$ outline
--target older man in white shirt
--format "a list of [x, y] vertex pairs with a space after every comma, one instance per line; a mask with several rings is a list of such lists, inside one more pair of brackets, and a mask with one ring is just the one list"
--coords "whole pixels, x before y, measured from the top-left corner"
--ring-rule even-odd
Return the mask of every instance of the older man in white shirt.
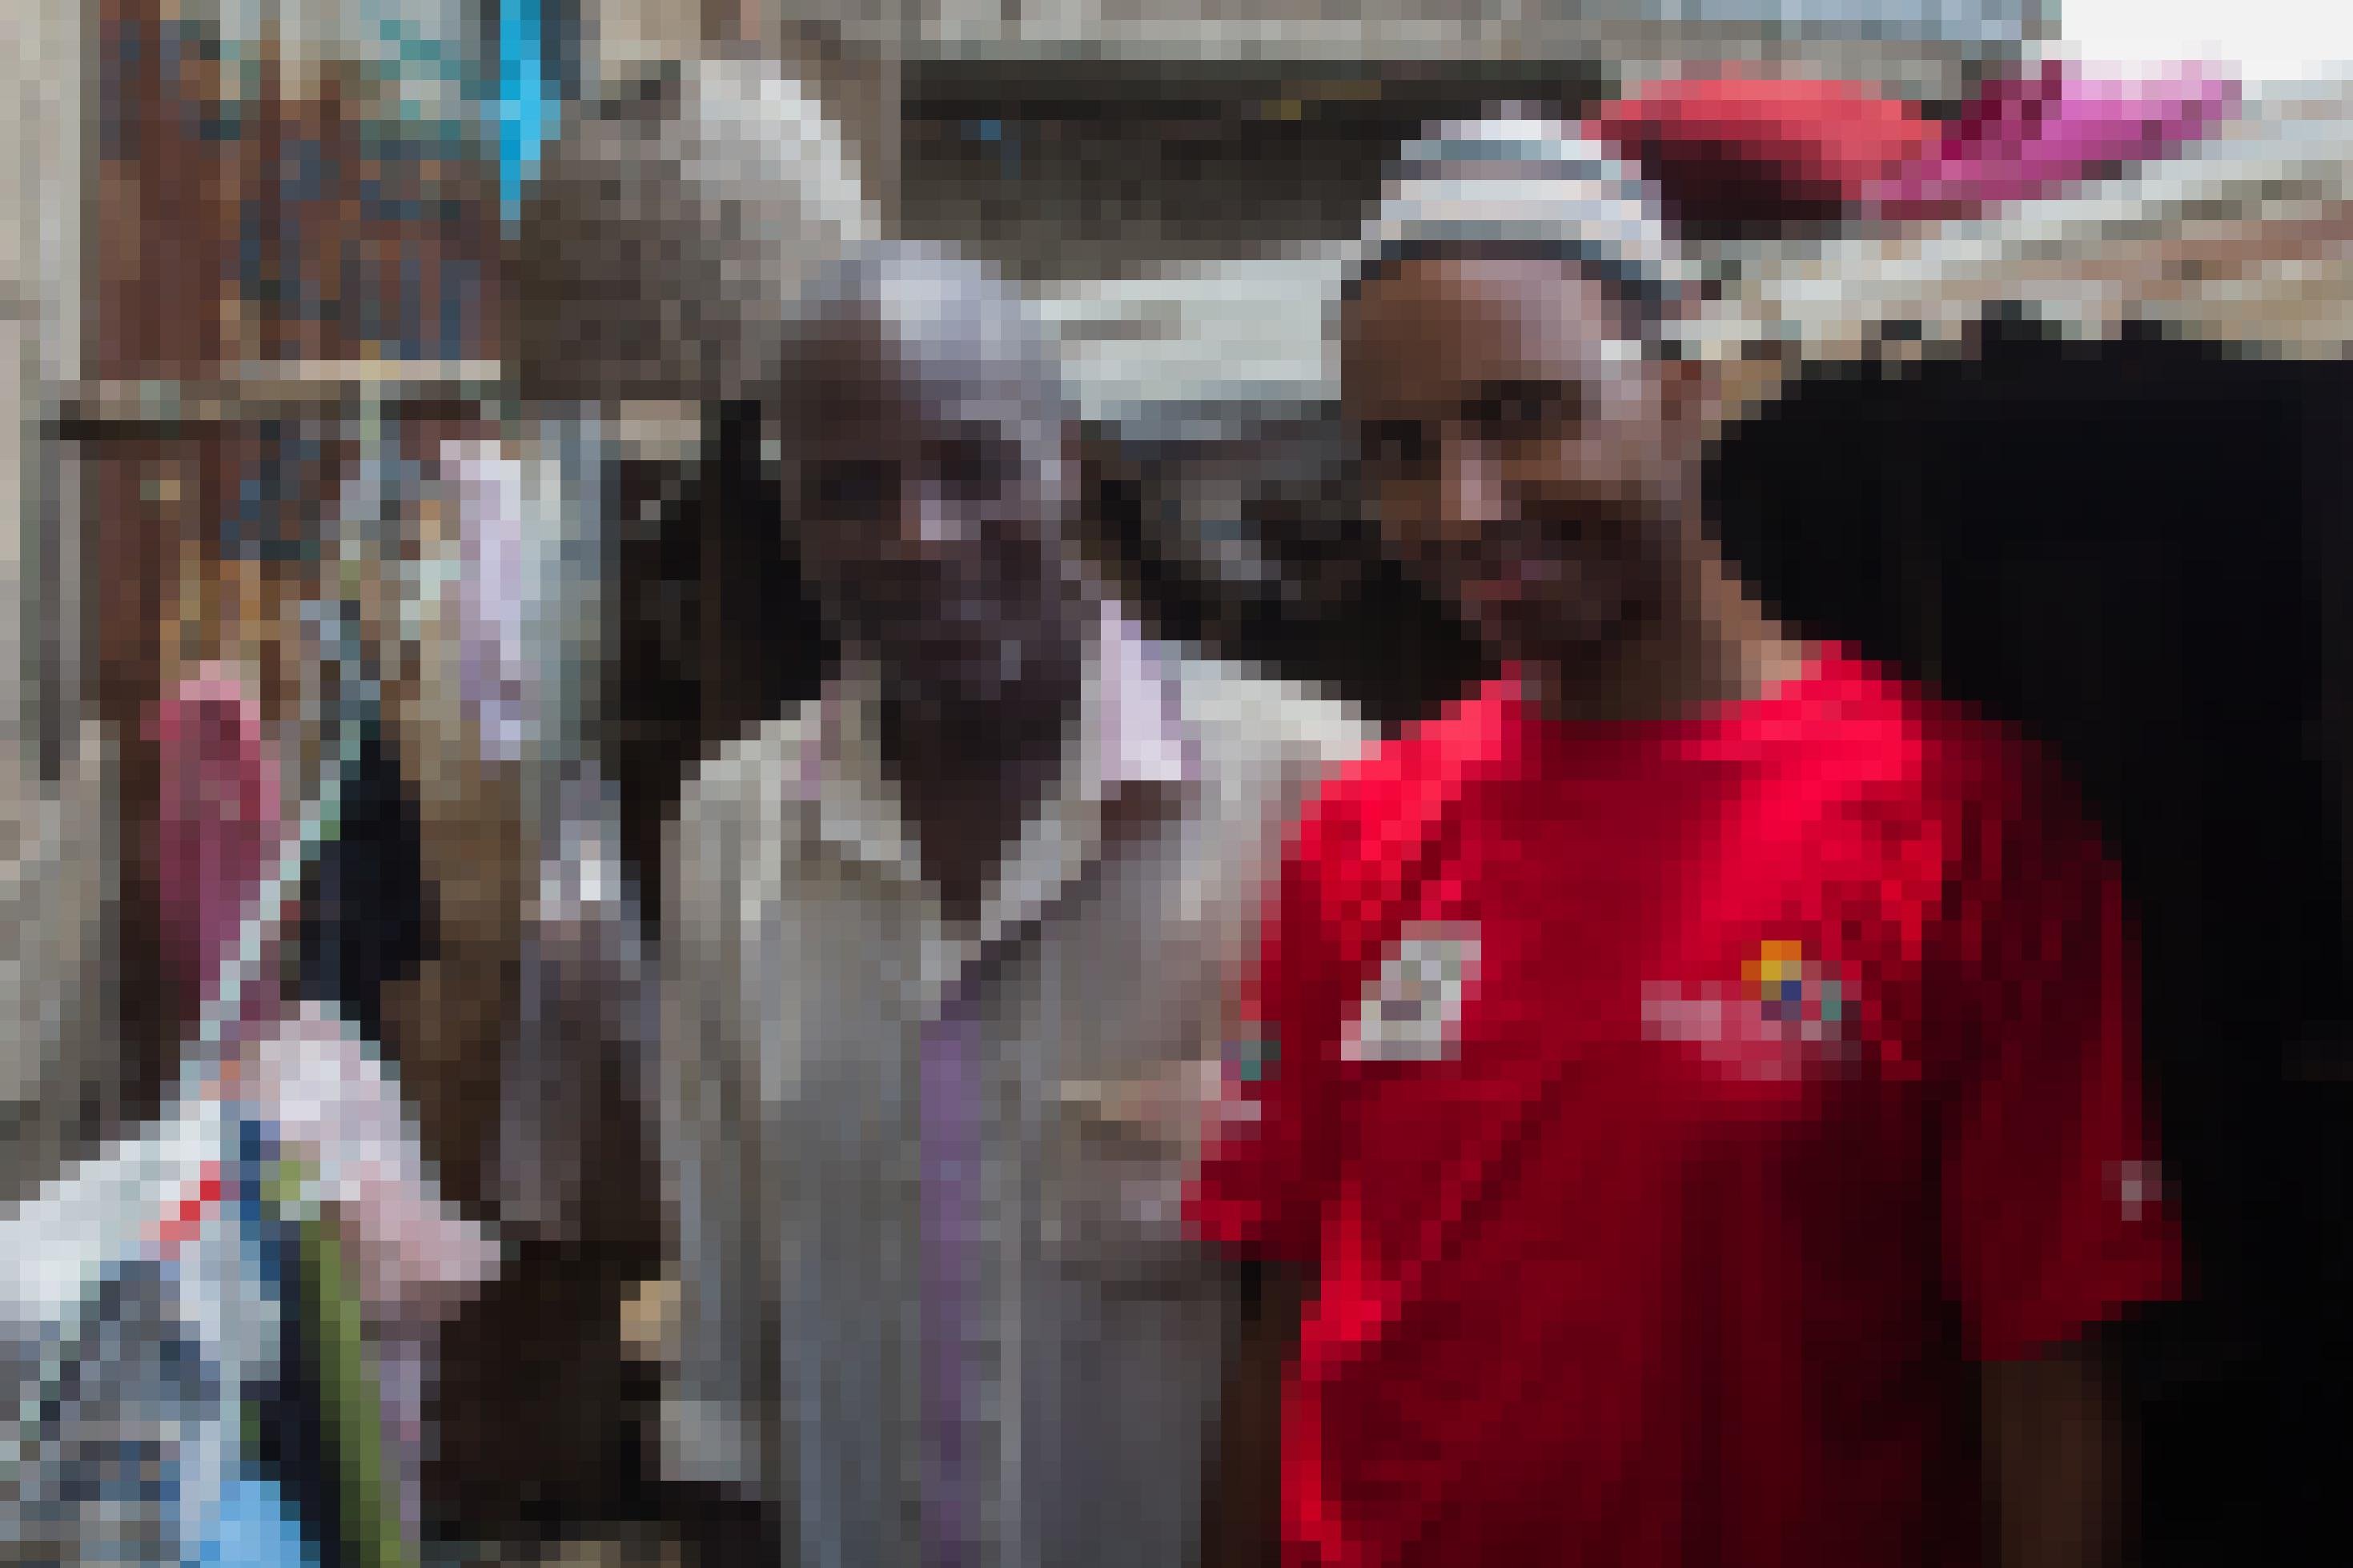
[[813, 1564], [1177, 1568], [1198, 1560], [1202, 1476], [1234, 1281], [1184, 1237], [1176, 1207], [1194, 1142], [1181, 1134], [1205, 1058], [1212, 1066], [1273, 854], [1303, 797], [1365, 733], [1340, 708], [1144, 640], [1064, 545], [1067, 451], [1055, 372], [1020, 302], [985, 269], [941, 252], [897, 246], [865, 251], [820, 279], [792, 336], [769, 425], [801, 558], [849, 653], [825, 693], [714, 758], [684, 796], [669, 859], [661, 1032], [666, 1161], [680, 1223], [681, 1363], [662, 1426], [671, 1475], [766, 1504], [786, 1560]]

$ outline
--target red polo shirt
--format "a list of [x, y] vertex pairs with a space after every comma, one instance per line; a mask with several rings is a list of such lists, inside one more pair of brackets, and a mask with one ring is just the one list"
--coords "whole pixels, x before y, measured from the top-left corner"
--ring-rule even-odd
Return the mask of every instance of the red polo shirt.
[[1293, 1565], [1578, 1563], [1583, 1568], [1939, 1568], [1980, 1561], [1972, 1361], [2027, 1357], [2176, 1282], [2176, 1232], [2158, 1193], [2137, 1075], [2133, 970], [2116, 885], [2094, 830], [2023, 743], [1835, 652], [1767, 698], [1672, 723], [1562, 724], [1535, 715], [1509, 678], [1383, 750], [1326, 792], [1288, 856], [1252, 1008], [1261, 1025], [1233, 1058], [1247, 1121], [1222, 1140], [1191, 1203], [1196, 1224], [1222, 1243], [1311, 1265], [1320, 1279], [1284, 1399], [1284, 1533]]

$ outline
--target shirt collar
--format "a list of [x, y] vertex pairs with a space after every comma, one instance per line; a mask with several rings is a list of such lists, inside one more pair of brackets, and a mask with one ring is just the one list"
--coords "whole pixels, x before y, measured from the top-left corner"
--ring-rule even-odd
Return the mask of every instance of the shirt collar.
[[[1084, 651], [1079, 706], [1055, 782], [1007, 856], [998, 881], [986, 892], [976, 940], [983, 943], [1037, 912], [1103, 851], [1104, 807], [1139, 794], [1182, 787], [1195, 777], [1190, 742], [1179, 713], [1174, 679], [1162, 656], [1115, 606], [1106, 605]], [[876, 721], [881, 681], [871, 666], [854, 659], [828, 685], [804, 733], [797, 771], [801, 795], [814, 805], [817, 834], [835, 851], [881, 867], [913, 887], [923, 881], [913, 829], [903, 816], [900, 793], [879, 750]]]

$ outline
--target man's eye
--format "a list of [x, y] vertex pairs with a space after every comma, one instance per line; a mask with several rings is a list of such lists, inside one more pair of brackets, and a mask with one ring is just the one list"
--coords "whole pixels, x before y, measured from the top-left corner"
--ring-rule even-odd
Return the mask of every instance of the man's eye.
[[892, 507], [897, 489], [892, 466], [877, 462], [835, 461], [816, 464], [809, 472], [804, 497], [812, 513], [819, 518], [850, 521], [874, 521], [882, 518]]
[[1000, 499], [1011, 486], [1018, 471], [1018, 458], [1010, 452], [986, 443], [959, 441], [948, 444], [938, 455], [939, 479], [944, 489], [965, 501], [984, 501]]
[[1391, 472], [1409, 472], [1420, 469], [1428, 462], [1428, 443], [1420, 426], [1400, 422], [1365, 426], [1360, 440], [1364, 462], [1372, 468]]
[[1475, 408], [1476, 423], [1492, 437], [1501, 440], [1528, 439], [1552, 434], [1563, 422], [1570, 411], [1559, 396], [1541, 390], [1511, 390], [1482, 400]]

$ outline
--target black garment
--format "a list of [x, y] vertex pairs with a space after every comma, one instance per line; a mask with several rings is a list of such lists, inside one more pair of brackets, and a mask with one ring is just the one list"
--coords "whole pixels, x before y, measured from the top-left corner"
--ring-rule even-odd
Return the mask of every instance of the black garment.
[[304, 999], [334, 1005], [363, 1037], [384, 1045], [384, 989], [431, 957], [432, 914], [424, 880], [419, 818], [377, 715], [364, 717], [358, 759], [343, 783], [340, 831], [322, 846], [311, 876], [298, 956], [298, 991]]
[[1277, 678], [1303, 685], [1314, 695], [1354, 702], [1388, 734], [1438, 710], [1492, 673], [1489, 658], [1470, 631], [1386, 558], [1367, 565], [1357, 598], [1345, 608], [1316, 617], [1303, 616], [1279, 597], [1266, 597], [1242, 607], [1221, 650]]

